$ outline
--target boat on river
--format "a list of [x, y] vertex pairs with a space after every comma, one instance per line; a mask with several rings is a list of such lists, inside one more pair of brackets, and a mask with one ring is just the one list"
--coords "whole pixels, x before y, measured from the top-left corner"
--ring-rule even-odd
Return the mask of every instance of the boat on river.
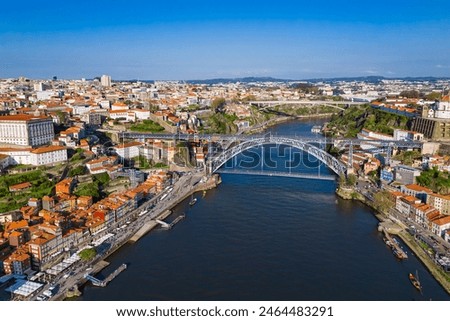
[[[417, 275], [415, 275], [411, 273], [409, 273], [409, 278], [412, 284], [417, 290], [421, 291], [422, 289], [422, 287]], [[417, 272], [415, 273], [417, 274]]]

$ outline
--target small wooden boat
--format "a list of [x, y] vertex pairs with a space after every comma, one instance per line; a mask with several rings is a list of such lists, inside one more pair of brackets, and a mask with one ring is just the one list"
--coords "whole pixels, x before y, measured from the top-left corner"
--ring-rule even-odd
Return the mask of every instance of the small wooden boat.
[[[416, 289], [420, 291], [422, 290], [422, 287], [420, 282], [418, 278], [418, 274], [417, 276], [413, 275], [415, 274], [409, 273], [409, 278], [411, 282]], [[417, 275], [417, 272], [416, 273]]]

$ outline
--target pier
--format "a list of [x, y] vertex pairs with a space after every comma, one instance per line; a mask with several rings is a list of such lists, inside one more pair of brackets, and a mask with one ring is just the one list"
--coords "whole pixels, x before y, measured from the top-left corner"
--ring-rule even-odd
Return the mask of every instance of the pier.
[[185, 218], [185, 214], [184, 213], [174, 219], [171, 223], [167, 223], [161, 220], [156, 219], [155, 222], [159, 223], [160, 224], [162, 228], [169, 229], [170, 229], [180, 221]]
[[156, 222], [161, 225], [162, 228], [169, 229], [171, 228], [171, 224], [169, 224], [161, 220], [156, 219], [155, 222]]
[[160, 215], [156, 218], [159, 220], [163, 220], [172, 214], [172, 211], [171, 210], [167, 210], [165, 211]]
[[106, 278], [104, 280], [100, 280], [94, 277], [89, 274], [86, 274], [85, 277], [86, 279], [91, 281], [93, 285], [97, 286], [104, 287], [111, 281], [116, 277], [123, 271], [127, 268], [127, 265], [125, 263], [121, 265]]
[[387, 245], [391, 248], [393, 252], [396, 257], [402, 260], [405, 259], [409, 258], [408, 257], [406, 253], [401, 247], [397, 240], [392, 237], [387, 231], [385, 228], [381, 228], [385, 236], [385, 241]]
[[172, 227], [180, 221], [186, 217], [186, 216], [184, 213], [182, 214], [176, 218], [172, 222], [170, 225]]

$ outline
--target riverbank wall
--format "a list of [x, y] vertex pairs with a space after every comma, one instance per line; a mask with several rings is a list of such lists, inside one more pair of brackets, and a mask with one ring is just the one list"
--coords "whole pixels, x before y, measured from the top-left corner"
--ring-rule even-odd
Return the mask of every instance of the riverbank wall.
[[[159, 213], [155, 218], [160, 220], [167, 218], [172, 213], [172, 209], [194, 193], [212, 189], [217, 187], [221, 182], [220, 174], [214, 174], [205, 181], [201, 181], [188, 189]], [[109, 264], [105, 260], [117, 251], [121, 249], [124, 245], [136, 242], [141, 237], [149, 232], [158, 225], [153, 219], [150, 225], [146, 227], [145, 231], [137, 230], [131, 237], [126, 239], [119, 243], [115, 244], [105, 253], [102, 256], [98, 257], [93, 261], [88, 264], [95, 267], [89, 272], [94, 275], [99, 272]], [[76, 293], [60, 293], [52, 299], [57, 301], [81, 295], [81, 293], [78, 289], [83, 287], [87, 280], [83, 277], [74, 284], [77, 290]], [[133, 239], [134, 235], [142, 233], [143, 234]]]
[[351, 188], [339, 187], [336, 190], [336, 194], [343, 199], [348, 200], [356, 200], [362, 202], [373, 210], [374, 215], [380, 223], [391, 221], [397, 227], [389, 232], [398, 236], [409, 248], [422, 263], [449, 295], [450, 293], [450, 276], [442, 270], [418, 243], [414, 238], [407, 230], [407, 226], [406, 226], [396, 219], [391, 219], [389, 214], [380, 212], [375, 206], [373, 202], [368, 201], [363, 195]]

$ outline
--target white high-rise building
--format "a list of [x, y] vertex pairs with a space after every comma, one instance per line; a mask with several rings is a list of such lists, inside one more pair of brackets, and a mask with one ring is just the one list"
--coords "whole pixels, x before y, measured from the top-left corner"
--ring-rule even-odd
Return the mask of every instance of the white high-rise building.
[[54, 129], [52, 119], [45, 116], [37, 116], [22, 114], [14, 115], [0, 116], [0, 143], [12, 144], [26, 146], [38, 146], [50, 143], [54, 138]]
[[102, 75], [101, 80], [101, 85], [105, 87], [110, 87], [111, 85], [111, 76], [106, 75]]

